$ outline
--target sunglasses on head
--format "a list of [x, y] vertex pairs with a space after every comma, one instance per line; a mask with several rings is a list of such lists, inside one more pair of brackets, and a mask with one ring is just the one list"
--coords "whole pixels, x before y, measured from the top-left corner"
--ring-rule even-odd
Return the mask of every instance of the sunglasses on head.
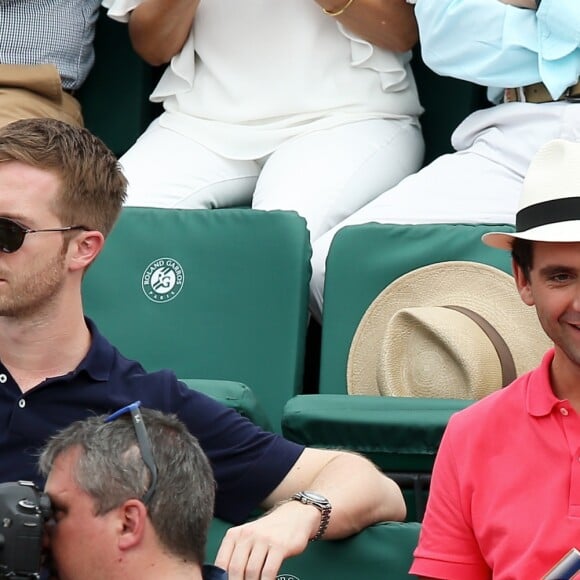
[[141, 498], [142, 502], [147, 505], [155, 491], [157, 484], [158, 475], [157, 468], [154, 458], [151, 443], [139, 408], [141, 404], [141, 401], [136, 401], [116, 411], [104, 419], [104, 423], [109, 423], [117, 419], [124, 414], [130, 414], [134, 429], [136, 434], [138, 446], [144, 463], [150, 472], [151, 478], [149, 487]]
[[12, 253], [20, 249], [23, 244], [26, 235], [31, 233], [52, 232], [62, 232], [74, 230], [83, 230], [88, 231], [87, 227], [79, 225], [56, 228], [38, 229], [30, 229], [11, 219], [4, 217], [0, 217], [0, 250], [5, 253]]

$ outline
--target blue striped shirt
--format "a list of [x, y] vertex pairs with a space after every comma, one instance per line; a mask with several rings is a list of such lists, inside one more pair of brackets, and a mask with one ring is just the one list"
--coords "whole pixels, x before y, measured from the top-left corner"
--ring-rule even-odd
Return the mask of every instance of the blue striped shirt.
[[59, 71], [64, 89], [78, 89], [86, 78], [94, 62], [93, 41], [96, 21], [101, 0], [0, 0], [0, 63], [21, 65], [54, 64]]

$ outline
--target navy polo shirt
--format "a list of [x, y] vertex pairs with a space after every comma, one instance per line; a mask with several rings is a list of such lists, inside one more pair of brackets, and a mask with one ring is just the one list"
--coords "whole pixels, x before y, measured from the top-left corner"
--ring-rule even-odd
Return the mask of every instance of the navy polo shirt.
[[38, 451], [50, 436], [75, 421], [97, 414], [108, 414], [138, 399], [143, 406], [178, 415], [198, 439], [212, 465], [217, 484], [215, 515], [232, 523], [242, 523], [283, 479], [303, 451], [303, 447], [288, 441], [277, 435], [262, 430], [233, 410], [205, 395], [190, 389], [179, 381], [171, 371], [164, 370], [148, 374], [139, 363], [127, 359], [102, 336], [91, 321], [86, 319], [93, 339], [88, 354], [74, 371], [64, 376], [47, 379], [24, 394], [0, 362], [0, 482], [32, 480], [42, 487], [44, 483], [37, 468]]

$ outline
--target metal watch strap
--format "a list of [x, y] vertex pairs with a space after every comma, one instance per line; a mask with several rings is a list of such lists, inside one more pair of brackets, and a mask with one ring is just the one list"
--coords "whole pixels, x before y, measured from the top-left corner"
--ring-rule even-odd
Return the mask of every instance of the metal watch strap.
[[332, 507], [329, 501], [324, 497], [317, 493], [305, 491], [301, 492], [298, 492], [289, 499], [299, 501], [305, 505], [311, 505], [317, 508], [321, 514], [320, 524], [316, 534], [310, 540], [311, 542], [316, 541], [322, 538], [329, 524]]

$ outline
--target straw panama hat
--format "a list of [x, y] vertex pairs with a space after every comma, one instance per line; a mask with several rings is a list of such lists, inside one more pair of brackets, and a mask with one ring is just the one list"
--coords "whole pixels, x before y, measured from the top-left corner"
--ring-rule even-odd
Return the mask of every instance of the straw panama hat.
[[535, 241], [556, 242], [580, 242], [580, 143], [558, 139], [547, 142], [533, 158], [526, 175], [516, 217], [516, 233], [492, 232], [482, 235], [483, 242], [492, 247], [510, 250], [513, 239], [518, 238]]
[[512, 277], [499, 269], [481, 263], [454, 261], [425, 266], [402, 276], [385, 288], [370, 305], [361, 320], [353, 338], [347, 363], [347, 386], [349, 394], [413, 397], [460, 398], [478, 399], [510, 382], [517, 376], [537, 366], [543, 355], [552, 345], [540, 326], [535, 309], [524, 304], [521, 300]]

